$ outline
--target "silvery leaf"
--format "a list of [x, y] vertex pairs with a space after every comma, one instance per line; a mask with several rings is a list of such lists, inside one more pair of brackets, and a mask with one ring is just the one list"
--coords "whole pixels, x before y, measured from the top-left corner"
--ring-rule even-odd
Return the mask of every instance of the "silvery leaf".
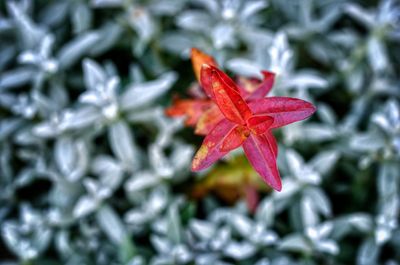
[[169, 32], [164, 35], [160, 42], [163, 48], [171, 52], [179, 55], [183, 58], [187, 58], [190, 52], [190, 48], [194, 46], [194, 42], [196, 42], [196, 37], [199, 38], [195, 35], [191, 36], [188, 34], [181, 34], [177, 32]]
[[131, 209], [126, 213], [124, 218], [126, 222], [138, 225], [142, 224], [153, 218], [161, 212], [165, 208], [167, 203], [169, 202], [168, 197], [167, 189], [163, 186], [159, 186], [153, 190], [145, 200], [142, 206], [142, 209], [138, 208]]
[[188, 145], [178, 144], [180, 145], [176, 145], [170, 157], [170, 161], [172, 162], [172, 166], [174, 167], [175, 171], [181, 170], [187, 167], [190, 163], [192, 159], [193, 153], [194, 155], [194, 150], [192, 146]]
[[258, 205], [255, 218], [256, 216], [257, 223], [261, 223], [266, 227], [268, 227], [272, 225], [275, 217], [275, 212], [274, 201], [270, 198], [267, 197]]
[[91, 164], [91, 170], [94, 174], [99, 175], [113, 175], [115, 176], [121, 174], [121, 167], [118, 161], [113, 158], [109, 156], [103, 155], [99, 155], [94, 158], [92, 163]]
[[80, 35], [69, 42], [62, 47], [59, 52], [57, 57], [61, 68], [64, 69], [71, 67], [74, 64], [82, 57], [90, 51], [100, 41], [101, 37], [98, 32], [87, 32]]
[[322, 104], [318, 104], [317, 110], [316, 114], [319, 116], [322, 121], [330, 125], [335, 125], [337, 122], [337, 117], [334, 111], [329, 105], [320, 103]]
[[207, 13], [200, 11], [186, 11], [178, 16], [176, 19], [176, 24], [180, 27], [184, 29], [201, 32], [207, 29], [211, 28], [212, 18]]
[[133, 140], [133, 136], [131, 131], [128, 125], [123, 121], [118, 121], [112, 125], [109, 129], [109, 139], [113, 153], [124, 163], [127, 168], [136, 168], [138, 165], [138, 158], [139, 156], [137, 148]]
[[116, 43], [120, 38], [123, 32], [123, 29], [119, 24], [115, 23], [108, 23], [101, 28], [96, 32], [100, 35], [100, 37], [101, 41], [94, 46], [92, 48], [89, 52], [89, 54], [93, 56], [97, 56], [105, 52], [114, 46]]
[[155, 214], [158, 213], [164, 209], [165, 205], [169, 202], [168, 197], [168, 193], [165, 187], [163, 186], [159, 186], [151, 193], [147, 202], [147, 205], [146, 209], [150, 212]]
[[309, 197], [315, 207], [322, 215], [326, 216], [330, 216], [332, 212], [331, 208], [331, 204], [327, 196], [322, 189], [314, 187], [308, 187], [305, 192]]
[[259, 260], [258, 259], [257, 263], [254, 264], [256, 265], [269, 265], [271, 264], [269, 259], [267, 258], [263, 258]]
[[268, 50], [269, 58], [269, 70], [277, 74], [278, 76], [282, 74], [286, 73], [292, 68], [293, 60], [293, 52], [289, 47], [286, 34], [282, 32], [278, 32], [275, 36], [273, 40], [272, 45]]
[[91, 0], [90, 2], [91, 6], [98, 8], [116, 7], [120, 7], [123, 3], [123, 0]]
[[190, 221], [190, 228], [193, 233], [201, 239], [204, 240], [208, 240], [212, 238], [216, 231], [216, 228], [212, 223], [201, 220], [195, 220], [197, 219]]
[[59, 169], [65, 176], [69, 181], [76, 181], [83, 176], [86, 171], [87, 166], [89, 161], [88, 152], [87, 148], [84, 142], [79, 140], [75, 141], [68, 137], [64, 137], [57, 140], [55, 146], [55, 158]]
[[76, 110], [68, 110], [64, 112], [60, 122], [61, 122], [60, 126], [64, 129], [81, 129], [94, 124], [99, 121], [101, 117], [99, 112], [95, 109], [91, 107], [83, 107]]
[[195, 260], [195, 264], [201, 265], [214, 264], [218, 258], [218, 255], [213, 253], [208, 254], [207, 252], [207, 254], [203, 254], [197, 255], [196, 259]]
[[265, 1], [262, 0], [258, 1], [252, 1], [248, 2], [245, 4], [243, 9], [240, 14], [242, 20], [245, 20], [249, 18], [261, 10], [266, 8], [268, 5], [269, 4]]
[[375, 243], [379, 246], [380, 246], [386, 243], [391, 238], [392, 234], [392, 229], [391, 229], [388, 227], [382, 226], [378, 226], [375, 230]]
[[311, 199], [311, 198], [303, 196], [300, 202], [300, 209], [303, 227], [308, 227], [316, 225], [318, 223], [319, 219], [313, 203], [314, 203]]
[[152, 235], [150, 238], [151, 242], [156, 250], [160, 253], [170, 253], [170, 252], [172, 248], [171, 242], [170, 242], [165, 238], [160, 237], [158, 236]]
[[83, 184], [86, 189], [90, 195], [98, 201], [101, 201], [111, 196], [112, 191], [111, 187], [106, 184], [107, 183], [102, 183], [96, 179], [90, 178], [88, 177], [83, 180]]
[[41, 253], [33, 243], [28, 240], [21, 238], [20, 237], [19, 233], [21, 233], [17, 224], [9, 223], [5, 223], [2, 229], [2, 235], [5, 242], [10, 249], [17, 255], [21, 258], [27, 260], [35, 258]]
[[311, 247], [304, 237], [300, 235], [294, 234], [295, 235], [290, 235], [283, 238], [281, 242], [279, 244], [279, 248], [283, 250], [287, 250], [306, 253], [312, 253], [312, 249]]
[[126, 91], [122, 94], [121, 101], [121, 107], [125, 110], [129, 110], [135, 108], [139, 108], [145, 105], [150, 103], [167, 91], [175, 81], [177, 78], [176, 73], [170, 72], [162, 75], [156, 80], [141, 84], [134, 84], [127, 88]]
[[31, 20], [25, 13], [21, 6], [15, 2], [10, 1], [6, 3], [9, 12], [13, 17], [25, 48], [32, 48], [43, 38], [45, 33], [44, 30], [35, 25]]
[[371, 67], [377, 72], [383, 71], [388, 68], [389, 64], [385, 45], [378, 39], [374, 37], [373, 37], [369, 39], [368, 44], [368, 57]]
[[291, 149], [290, 149], [286, 151], [286, 155], [287, 163], [293, 176], [301, 176], [303, 172], [303, 167], [304, 161], [303, 159], [298, 153]]
[[263, 246], [269, 246], [275, 244], [278, 240], [278, 236], [274, 231], [266, 230], [265, 231], [264, 225], [257, 223], [253, 228], [253, 233], [251, 233], [248, 237], [249, 241], [255, 244]]
[[231, 25], [225, 24], [220, 24], [218, 25], [212, 29], [211, 33], [212, 41], [213, 39], [213, 44], [215, 48], [220, 49], [229, 46], [231, 47], [236, 45], [236, 41], [234, 37], [234, 30]]
[[54, 2], [47, 6], [43, 7], [43, 8], [40, 13], [40, 19], [41, 23], [45, 24], [51, 27], [57, 26], [61, 23], [63, 22], [67, 15], [69, 10], [70, 4], [69, 2]]
[[316, 244], [316, 248], [322, 252], [329, 253], [327, 254], [335, 255], [339, 254], [339, 247], [337, 243], [335, 241], [331, 240], [322, 240], [324, 241], [320, 241]]
[[132, 26], [137, 32], [141, 40], [147, 41], [151, 38], [154, 33], [155, 29], [155, 26], [150, 14], [149, 14], [148, 10], [139, 7], [137, 8], [134, 7], [134, 9], [130, 18], [130, 22]]
[[320, 152], [314, 157], [309, 162], [310, 167], [314, 169], [316, 171], [323, 176], [330, 172], [335, 165], [337, 161], [339, 158], [339, 154], [337, 151], [331, 150], [326, 150], [328, 151], [324, 151]]
[[78, 2], [73, 8], [73, 10], [71, 13], [71, 17], [73, 28], [74, 33], [78, 34], [87, 30], [90, 28], [92, 20], [92, 13], [91, 11], [86, 4]]
[[335, 129], [329, 126], [326, 126], [321, 124], [317, 124], [308, 123], [308, 124], [303, 126], [303, 134], [305, 139], [311, 142], [318, 142], [330, 140], [335, 138], [337, 134]]
[[378, 125], [380, 128], [388, 133], [392, 133], [400, 128], [399, 122], [400, 120], [400, 107], [398, 102], [394, 100], [390, 100], [385, 103], [385, 104], [382, 110], [382, 111], [373, 114], [371, 118], [372, 122]]
[[262, 79], [263, 77], [260, 71], [260, 67], [249, 60], [240, 58], [235, 58], [237, 59], [232, 59], [226, 62], [228, 68], [234, 72], [240, 75], [251, 77], [258, 77], [256, 78]]
[[399, 180], [398, 180], [397, 176], [398, 172], [398, 167], [395, 166], [397, 165], [388, 164], [384, 164], [380, 166], [380, 168], [378, 176], [378, 190], [381, 196], [385, 196], [387, 194], [393, 194], [396, 192], [398, 185]]
[[291, 76], [290, 80], [286, 80], [285, 85], [287, 87], [295, 87], [300, 89], [313, 88], [325, 88], [328, 86], [328, 82], [324, 78], [320, 77], [313, 73], [305, 71], [303, 71]]
[[226, 227], [221, 227], [217, 232], [210, 243], [210, 246], [212, 250], [220, 250], [224, 248], [230, 241], [231, 243], [231, 231], [230, 229]]
[[125, 182], [125, 188], [127, 192], [132, 193], [138, 192], [155, 186], [162, 180], [159, 178], [154, 174], [148, 171], [143, 171], [145, 172], [139, 172], [135, 173], [132, 177]]
[[357, 134], [352, 137], [350, 142], [350, 146], [353, 150], [362, 151], [376, 151], [384, 146], [384, 142], [382, 138], [378, 135], [375, 133], [371, 132], [369, 133]]
[[192, 255], [190, 252], [190, 251], [186, 245], [179, 244], [181, 245], [178, 245], [173, 248], [172, 255], [176, 261], [180, 264], [186, 264], [192, 260]]
[[90, 59], [85, 59], [83, 62], [83, 66], [84, 76], [85, 86], [89, 89], [97, 89], [97, 86], [105, 84], [107, 77], [101, 66], [96, 62]]
[[117, 245], [121, 245], [128, 236], [127, 232], [125, 229], [124, 225], [115, 211], [108, 205], [104, 205], [97, 211], [96, 216], [99, 225], [108, 237], [113, 243]]
[[22, 86], [28, 83], [33, 79], [35, 72], [29, 67], [20, 67], [9, 71], [1, 73], [0, 78], [0, 91], [3, 91], [7, 89], [10, 89]]
[[277, 200], [277, 201], [281, 200], [285, 200], [289, 199], [296, 193], [301, 189], [300, 183], [298, 181], [288, 178], [284, 178], [282, 181], [282, 186], [286, 188], [281, 191], [282, 192], [277, 192], [273, 193], [273, 198]]
[[132, 83], [137, 84], [143, 83], [145, 81], [145, 77], [143, 72], [140, 66], [136, 64], [131, 64], [130, 67], [129, 75], [132, 80]]
[[362, 244], [358, 251], [357, 258], [357, 264], [360, 265], [369, 265], [376, 264], [378, 256], [380, 251], [378, 247], [374, 242], [372, 239], [366, 239]]
[[321, 224], [316, 225], [318, 226], [308, 227], [305, 232], [307, 236], [312, 240], [316, 242], [328, 237], [331, 233], [333, 229], [334, 228], [333, 223], [328, 221]]
[[219, 6], [218, 1], [212, 0], [195, 0], [196, 4], [198, 4], [204, 7], [209, 12], [213, 14], [218, 14], [218, 13], [220, 10], [220, 4]]
[[30, 206], [22, 205], [20, 213], [20, 223], [13, 221], [8, 221], [4, 223], [1, 229], [1, 234], [5, 243], [8, 247], [12, 251], [23, 260], [27, 260], [35, 258], [40, 255], [43, 251], [47, 249], [52, 237], [52, 231], [42, 222], [41, 217], [38, 212], [34, 211]]
[[360, 214], [355, 214], [351, 216], [350, 216], [349, 220], [351, 224], [362, 231], [367, 231], [371, 229], [372, 227], [372, 221], [370, 217], [366, 215]]
[[[5, 68], [10, 62], [12, 60], [15, 58], [17, 52], [15, 47], [6, 46], [0, 50], [0, 71], [3, 72]], [[0, 29], [1, 27], [1, 18], [0, 20]]]
[[139, 256], [136, 256], [130, 260], [128, 264], [127, 262], [127, 265], [144, 265], [146, 264], [144, 259], [143, 258]]
[[180, 11], [181, 11], [185, 4], [185, 1], [177, 0], [154, 0], [150, 2], [148, 6], [149, 9], [152, 14], [161, 16], [162, 15], [167, 15], [172, 16], [176, 14]]
[[4, 119], [0, 121], [0, 140], [4, 140], [17, 130], [23, 123], [23, 120], [16, 118], [12, 119]]
[[223, 251], [225, 255], [232, 258], [236, 260], [243, 260], [250, 257], [255, 254], [256, 250], [256, 247], [250, 243], [244, 242], [238, 243], [240, 242], [231, 241], [231, 242], [227, 244]]
[[237, 231], [241, 236], [246, 237], [250, 235], [252, 233], [253, 229], [253, 222], [248, 218], [242, 215], [236, 214], [238, 215], [232, 215], [230, 219], [230, 223], [231, 223], [235, 231]]
[[130, 210], [125, 213], [124, 219], [127, 223], [139, 226], [149, 221], [152, 217], [151, 213], [144, 211], [140, 209], [141, 210]]
[[[12, 180], [13, 172], [14, 171], [10, 162], [11, 160], [11, 147], [7, 145], [4, 146], [4, 147], [0, 149], [0, 183], [6, 183], [11, 181]], [[0, 221], [2, 221], [3, 217], [3, 213], [4, 215], [8, 212], [7, 208], [4, 208], [0, 210], [1, 214], [0, 215]]]
[[169, 207], [168, 212], [168, 222], [167, 220], [168, 228], [167, 235], [170, 241], [175, 244], [178, 244], [182, 242], [182, 227], [180, 217], [178, 210], [178, 205], [174, 204]]
[[170, 178], [173, 174], [174, 172], [170, 162], [165, 155], [160, 145], [154, 144], [149, 147], [149, 161], [152, 167], [152, 168], [158, 176], [165, 178]]
[[369, 27], [372, 27], [374, 24], [374, 18], [372, 13], [364, 9], [360, 6], [356, 4], [352, 3], [350, 3], [343, 6], [345, 12], [360, 22]]
[[73, 213], [74, 217], [76, 218], [80, 218], [85, 216], [91, 213], [98, 207], [98, 203], [96, 199], [95, 199], [90, 196], [84, 195], [78, 201], [74, 208]]

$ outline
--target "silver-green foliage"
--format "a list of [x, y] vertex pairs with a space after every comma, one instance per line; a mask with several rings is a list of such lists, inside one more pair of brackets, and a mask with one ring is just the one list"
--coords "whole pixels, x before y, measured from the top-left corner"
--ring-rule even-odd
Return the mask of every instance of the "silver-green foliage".
[[[374, 7], [374, 1], [317, 0], [194, 0], [123, 0], [61, 1], [7, 0], [0, 4], [0, 217], [1, 231], [0, 260], [11, 260], [2, 264], [46, 264], [157, 264], [254, 264], [258, 265], [311, 264], [400, 264], [400, 78], [400, 2], [393, 0], [383, 0]], [[196, 178], [188, 172], [195, 146], [177, 134], [183, 127], [182, 120], [166, 118], [163, 110], [170, 88], [191, 81], [180, 66], [187, 59], [191, 46], [213, 54], [223, 68], [244, 76], [259, 77], [259, 70], [267, 69], [278, 73], [272, 95], [299, 97], [314, 102], [319, 109], [312, 120], [291, 125], [279, 132], [279, 166], [283, 180], [283, 192], [273, 192], [263, 197], [254, 213], [250, 213], [242, 201], [230, 207], [209, 195], [196, 204], [188, 199], [186, 189]]]

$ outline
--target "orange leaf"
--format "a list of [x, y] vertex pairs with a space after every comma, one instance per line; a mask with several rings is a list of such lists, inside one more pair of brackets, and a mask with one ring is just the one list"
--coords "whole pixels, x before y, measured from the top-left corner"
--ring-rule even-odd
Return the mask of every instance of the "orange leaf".
[[203, 64], [209, 64], [207, 65], [217, 66], [217, 64], [213, 57], [210, 56], [196, 48], [192, 48], [191, 51], [191, 59], [194, 72], [198, 81], [199, 82], [200, 82], [200, 78], [201, 68]]
[[185, 124], [188, 126], [195, 126], [198, 121], [201, 115], [214, 104], [212, 101], [199, 99], [194, 100], [186, 99], [175, 99], [172, 106], [166, 109], [165, 112], [166, 115], [172, 117], [177, 117], [186, 116]]

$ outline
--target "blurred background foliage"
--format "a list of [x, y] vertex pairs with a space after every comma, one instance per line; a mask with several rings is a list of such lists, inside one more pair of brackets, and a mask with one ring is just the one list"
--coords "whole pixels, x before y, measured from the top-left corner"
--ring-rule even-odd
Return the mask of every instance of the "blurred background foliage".
[[[395, 0], [369, 1], [332, 0], [193, 0], [83, 0], [61, 1], [6, 0], [0, 3], [0, 265], [25, 264], [127, 264], [132, 265], [153, 264], [283, 265], [290, 264], [400, 264], [399, 200], [400, 196], [400, 2]], [[278, 164], [283, 178], [283, 192], [273, 192], [259, 179], [238, 150], [206, 172], [195, 174], [189, 172], [191, 157], [202, 140], [185, 127], [182, 120], [165, 118], [164, 111], [175, 94], [185, 95], [190, 84], [195, 80], [188, 58], [190, 47], [197, 47], [214, 56], [221, 66], [233, 75], [259, 77], [262, 68], [278, 74], [272, 95], [292, 96], [312, 101], [319, 109], [311, 119], [275, 131], [279, 144]]]

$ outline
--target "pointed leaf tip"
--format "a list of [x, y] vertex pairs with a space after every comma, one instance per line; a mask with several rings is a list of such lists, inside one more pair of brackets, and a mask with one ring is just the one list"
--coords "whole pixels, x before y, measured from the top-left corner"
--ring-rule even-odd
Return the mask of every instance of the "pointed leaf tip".
[[206, 64], [207, 65], [217, 66], [217, 64], [213, 57], [212, 57], [207, 54], [196, 48], [192, 48], [191, 51], [191, 56], [192, 66], [197, 80], [198, 80], [199, 83], [201, 80], [200, 75], [201, 77], [201, 72], [202, 66]]
[[250, 109], [256, 114], [267, 114], [274, 118], [274, 122], [270, 128], [276, 128], [284, 126], [291, 123], [306, 119], [312, 115], [316, 111], [316, 107], [312, 104], [306, 101], [300, 99], [287, 97], [268, 97], [266, 98], [258, 99], [250, 102], [249, 105]]
[[200, 84], [206, 94], [210, 99], [214, 99], [214, 94], [213, 94], [211, 77], [213, 70], [212, 66], [211, 66], [207, 64], [203, 64], [201, 65], [200, 80]]
[[282, 190], [282, 185], [279, 172], [277, 166], [276, 161], [275, 148], [274, 143], [270, 142], [270, 138], [263, 135], [257, 135], [251, 134], [243, 144], [243, 149], [250, 163], [253, 167], [260, 175], [266, 183], [274, 189], [278, 191]]

